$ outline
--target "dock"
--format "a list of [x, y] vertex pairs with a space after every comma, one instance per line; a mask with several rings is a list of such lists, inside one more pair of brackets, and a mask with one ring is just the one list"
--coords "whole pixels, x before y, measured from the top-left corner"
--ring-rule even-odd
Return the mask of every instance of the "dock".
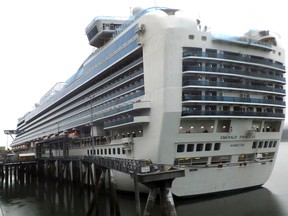
[[[7, 182], [12, 180], [21, 182], [30, 181], [32, 182], [36, 177], [43, 180], [48, 179], [57, 179], [59, 183], [71, 182], [75, 183], [84, 189], [85, 185], [91, 186], [93, 190], [93, 197], [89, 205], [89, 209], [86, 215], [89, 216], [95, 212], [97, 216], [98, 209], [97, 200], [102, 189], [106, 190], [107, 195], [107, 200], [106, 215], [121, 215], [117, 195], [117, 191], [115, 179], [112, 170], [115, 170], [126, 174], [130, 176], [134, 182], [135, 205], [137, 216], [147, 216], [151, 215], [155, 201], [158, 195], [160, 196], [160, 203], [161, 215], [166, 216], [176, 216], [177, 214], [171, 190], [172, 181], [176, 178], [185, 176], [185, 171], [171, 165], [160, 164], [154, 163], [150, 160], [139, 160], [97, 156], [67, 156], [65, 157], [42, 157], [33, 159], [8, 161], [6, 160], [0, 160], [0, 179]], [[149, 192], [145, 208], [142, 212], [140, 201], [139, 184], [143, 184], [147, 187]]]

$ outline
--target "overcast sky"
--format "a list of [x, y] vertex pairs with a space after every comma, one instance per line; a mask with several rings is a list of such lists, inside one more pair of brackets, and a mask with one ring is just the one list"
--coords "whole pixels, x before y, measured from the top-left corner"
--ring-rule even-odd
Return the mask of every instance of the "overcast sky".
[[189, 0], [144, 0], [140, 1], [124, 0], [107, 0], [103, 1], [91, 0], [9, 0], [0, 2], [0, 66], [1, 70], [0, 89], [1, 102], [0, 123], [0, 147], [11, 143], [11, 138], [4, 135], [4, 129], [16, 129], [17, 120], [27, 112], [33, 109], [35, 103], [39, 102], [40, 98], [57, 82], [66, 81], [68, 77], [74, 74], [93, 49], [88, 43], [85, 33], [85, 28], [95, 16], [108, 15], [129, 16], [132, 8], [136, 6], [148, 7], [153, 6], [168, 6], [182, 9], [205, 21], [210, 26], [212, 31], [221, 30], [237, 34], [252, 28], [262, 28], [274, 31], [281, 36], [283, 45], [286, 49], [288, 40], [288, 32], [286, 23], [288, 15], [285, 0], [263, 1], [252, 0], [254, 1], [208, 0], [195, 1]]

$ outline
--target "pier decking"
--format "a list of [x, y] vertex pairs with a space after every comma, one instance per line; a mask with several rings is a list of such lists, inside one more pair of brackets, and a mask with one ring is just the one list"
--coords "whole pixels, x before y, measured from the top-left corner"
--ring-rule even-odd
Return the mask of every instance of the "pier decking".
[[[92, 215], [94, 208], [97, 216], [97, 201], [101, 188], [105, 186], [105, 181], [108, 182], [109, 188], [105, 188], [109, 191], [109, 202], [106, 203], [111, 207], [106, 208], [106, 215], [121, 215], [119, 204], [117, 199], [116, 184], [111, 170], [116, 170], [131, 176], [134, 180], [135, 202], [136, 211], [138, 216], [143, 215], [147, 216], [151, 214], [157, 194], [161, 195], [160, 196], [161, 215], [170, 216], [177, 216], [171, 190], [171, 184], [174, 179], [185, 175], [185, 171], [172, 166], [161, 164], [156, 164], [149, 160], [137, 160], [97, 156], [68, 156], [64, 157], [49, 157], [19, 160], [0, 160], [0, 177], [7, 182], [12, 180], [14, 174], [14, 180], [22, 182], [27, 181], [32, 181], [36, 176], [41, 179], [53, 178], [57, 178], [60, 183], [67, 182], [65, 181], [79, 183], [81, 188], [87, 185], [93, 186], [94, 190], [93, 198], [90, 203], [87, 215]], [[140, 206], [139, 183], [143, 184], [149, 188], [149, 193], [143, 214]]]

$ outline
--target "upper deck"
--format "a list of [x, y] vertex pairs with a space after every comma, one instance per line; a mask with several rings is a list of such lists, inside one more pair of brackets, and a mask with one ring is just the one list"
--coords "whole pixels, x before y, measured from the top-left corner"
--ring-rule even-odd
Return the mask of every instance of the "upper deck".
[[113, 36], [115, 32], [126, 20], [125, 18], [111, 17], [96, 17], [88, 26], [86, 29], [86, 34], [88, 38], [90, 46], [91, 45], [97, 47], [101, 47], [105, 45]]

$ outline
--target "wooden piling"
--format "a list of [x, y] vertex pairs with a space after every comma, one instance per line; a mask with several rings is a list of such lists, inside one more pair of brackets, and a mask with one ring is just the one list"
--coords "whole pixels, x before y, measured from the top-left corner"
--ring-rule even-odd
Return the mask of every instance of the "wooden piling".
[[87, 215], [88, 216], [92, 215], [92, 213], [95, 206], [96, 209], [96, 215], [98, 215], [98, 211], [97, 202], [99, 195], [100, 192], [103, 185], [104, 183], [105, 185], [105, 177], [106, 169], [103, 169], [99, 180], [97, 185], [96, 185], [94, 194], [88, 210]]
[[140, 201], [139, 186], [137, 172], [135, 169], [133, 173], [134, 183], [134, 190], [135, 200], [136, 210], [136, 214], [137, 216], [141, 216], [141, 205]]
[[143, 216], [150, 216], [155, 203], [155, 198], [156, 200], [158, 188], [153, 187], [151, 188], [150, 189], [149, 194], [147, 199], [146, 204], [144, 211]]

